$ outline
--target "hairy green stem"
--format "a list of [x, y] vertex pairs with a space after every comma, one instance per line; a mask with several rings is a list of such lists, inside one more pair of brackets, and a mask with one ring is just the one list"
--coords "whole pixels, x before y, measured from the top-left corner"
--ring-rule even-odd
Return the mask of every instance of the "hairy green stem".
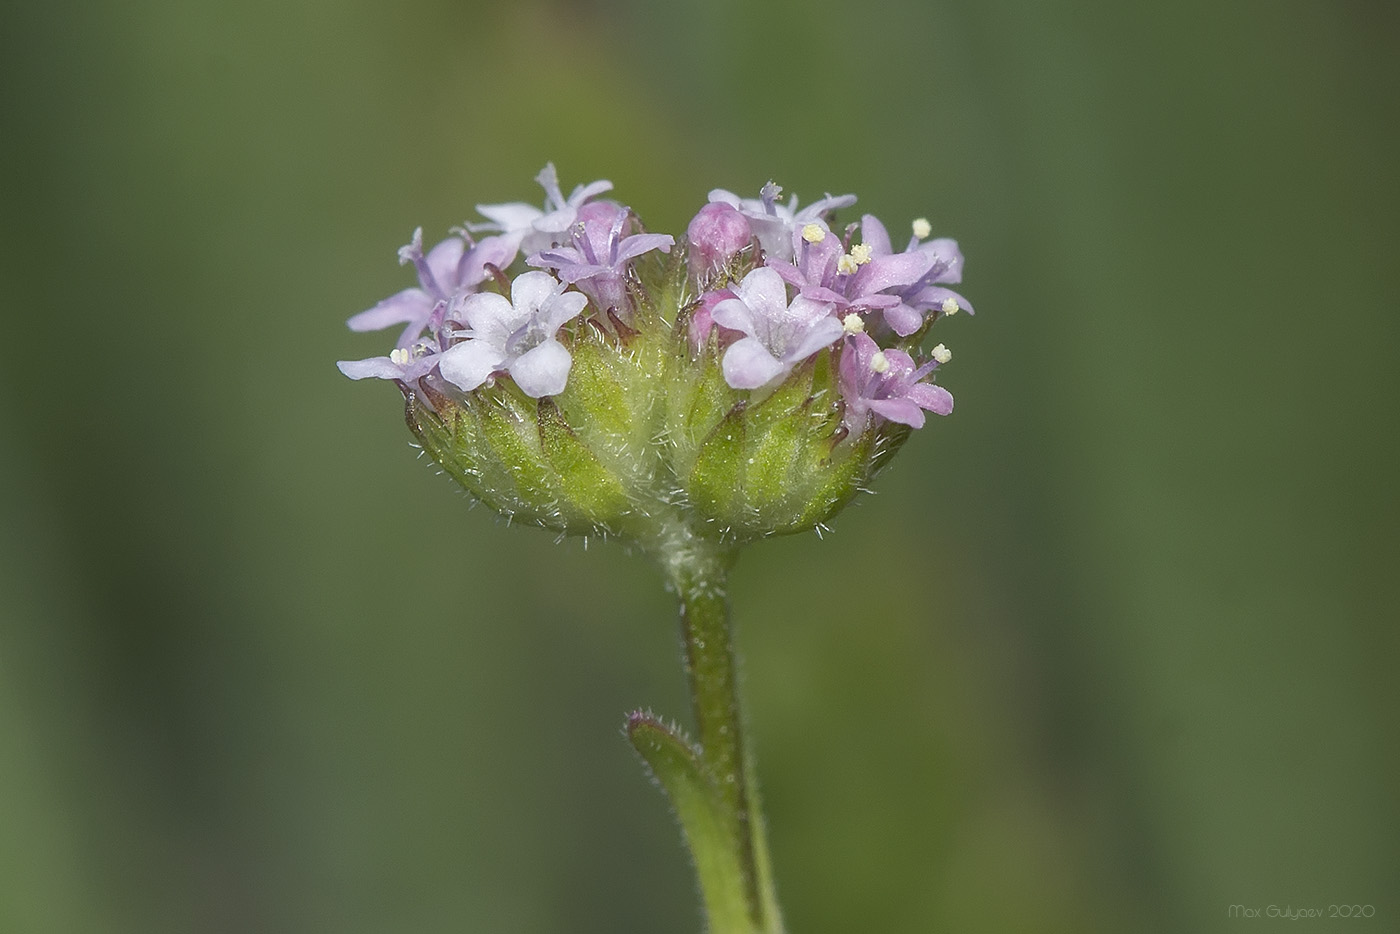
[[[780, 934], [782, 925], [775, 894], [751, 751], [745, 741], [726, 589], [727, 577], [735, 552], [691, 538], [663, 554], [663, 562], [679, 599], [683, 659], [697, 732], [699, 765], [715, 805], [713, 816], [722, 827], [722, 841], [703, 840], [689, 827], [684, 828], [699, 870], [718, 855], [699, 852], [701, 848], [718, 844], [727, 847], [730, 871], [699, 879], [712, 934]], [[740, 891], [708, 891], [717, 885]]]

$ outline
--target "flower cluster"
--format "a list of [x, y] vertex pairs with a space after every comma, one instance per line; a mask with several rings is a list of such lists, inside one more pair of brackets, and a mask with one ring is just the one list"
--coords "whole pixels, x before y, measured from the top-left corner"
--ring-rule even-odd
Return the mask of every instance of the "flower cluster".
[[928, 221], [914, 220], [907, 246], [896, 252], [887, 228], [872, 214], [841, 228], [834, 215], [857, 201], [854, 195], [826, 196], [802, 209], [770, 181], [754, 200], [714, 189], [681, 238], [646, 231], [628, 206], [602, 197], [613, 189], [607, 180], [579, 186], [565, 198], [552, 164], [536, 177], [545, 194], [543, 207], [520, 203], [477, 206], [484, 221], [465, 224], [425, 253], [420, 229], [399, 253], [401, 263], [414, 265], [419, 282], [348, 320], [353, 331], [404, 327], [390, 355], [339, 363], [345, 376], [394, 380], [407, 398], [409, 423], [430, 455], [473, 493], [502, 512], [567, 532], [616, 534], [642, 541], [676, 528], [737, 540], [822, 525], [925, 420], [925, 412], [951, 413], [953, 397], [930, 378], [952, 355], [941, 343], [919, 362], [921, 341], [934, 321], [973, 307], [949, 287], [961, 281], [963, 256], [952, 239], [932, 239]]

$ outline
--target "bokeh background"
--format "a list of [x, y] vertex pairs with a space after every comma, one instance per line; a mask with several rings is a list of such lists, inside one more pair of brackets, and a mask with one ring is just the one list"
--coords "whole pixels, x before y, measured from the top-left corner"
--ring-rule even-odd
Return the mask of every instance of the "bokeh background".
[[780, 889], [794, 933], [1237, 931], [1228, 907], [1373, 905], [1372, 919], [1306, 921], [1307, 930], [1400, 930], [1400, 748], [1397, 744], [1400, 264], [1400, 15], [1383, 0], [873, 2], [556, 3], [59, 0], [0, 12], [0, 308], [0, 930], [19, 932], [698, 932], [690, 870], [667, 811], [618, 732], [629, 707], [685, 713], [671, 604], [642, 558], [502, 526], [414, 458], [393, 387], [345, 381], [333, 361], [381, 352], [390, 336], [349, 334], [342, 319], [410, 282], [393, 253], [419, 223], [436, 238], [479, 203], [538, 199], [532, 176], [552, 158], [567, 186], [605, 176], [654, 229], [678, 231], [715, 185], [751, 193], [771, 177], [805, 198], [851, 191], [894, 229], [921, 215], [962, 242], [976, 316], [939, 325], [957, 360], [943, 372], [959, 411], [921, 433], [832, 535], [766, 542], [744, 556], [732, 588]]

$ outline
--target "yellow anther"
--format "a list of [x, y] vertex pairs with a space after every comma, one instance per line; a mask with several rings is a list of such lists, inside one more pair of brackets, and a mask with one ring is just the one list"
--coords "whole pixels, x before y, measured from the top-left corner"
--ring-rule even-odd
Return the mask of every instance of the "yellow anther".
[[882, 374], [888, 371], [891, 365], [882, 350], [872, 356], [870, 363], [871, 369], [876, 373]]
[[411, 361], [411, 355], [409, 350], [405, 348], [396, 348], [389, 354], [391, 362], [399, 366], [405, 366]]
[[873, 251], [871, 245], [862, 243], [856, 245], [851, 248], [850, 254], [857, 265], [863, 265], [870, 262], [873, 257]]
[[809, 223], [803, 227], [801, 234], [802, 238], [809, 243], [816, 244], [822, 242], [826, 236], [826, 231], [821, 225], [814, 223]]
[[931, 353], [934, 360], [941, 365], [949, 362], [952, 358], [952, 353], [944, 344], [940, 343], [933, 348]]
[[849, 313], [841, 320], [846, 334], [851, 335], [864, 332], [866, 327], [863, 320], [857, 313]]
[[858, 269], [859, 265], [856, 259], [850, 254], [842, 254], [838, 260], [837, 265], [838, 274], [849, 275], [853, 275]]
[[926, 218], [917, 218], [912, 223], [912, 228], [914, 236], [920, 240], [928, 238], [931, 233], [931, 226], [929, 222]]
[[941, 305], [942, 312], [946, 315], [952, 315], [957, 313], [960, 309], [958, 302], [952, 298], [946, 298]]

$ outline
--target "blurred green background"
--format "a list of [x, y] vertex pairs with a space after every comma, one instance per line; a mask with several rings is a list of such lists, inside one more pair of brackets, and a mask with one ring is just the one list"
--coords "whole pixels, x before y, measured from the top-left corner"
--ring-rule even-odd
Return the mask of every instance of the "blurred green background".
[[349, 334], [344, 318], [410, 282], [393, 253], [419, 223], [432, 241], [479, 203], [539, 198], [531, 177], [552, 158], [567, 186], [605, 176], [654, 229], [678, 232], [715, 185], [750, 193], [770, 177], [807, 199], [852, 190], [895, 230], [921, 214], [962, 243], [976, 316], [941, 324], [958, 413], [929, 425], [831, 535], [765, 542], [741, 561], [733, 591], [780, 890], [793, 933], [1231, 931], [1286, 922], [1230, 920], [1228, 907], [1374, 905], [1373, 919], [1307, 921], [1307, 930], [1400, 931], [1397, 712], [1400, 414], [1393, 385], [1400, 313], [1400, 14], [1383, 1], [1126, 4], [1089, 0], [665, 5], [626, 0], [567, 3], [59, 1], [0, 12], [0, 296], [0, 930], [19, 932], [687, 932], [701, 928], [688, 866], [666, 808], [617, 731], [631, 706], [685, 713], [672, 611], [657, 574], [639, 557], [502, 526], [414, 459], [393, 387], [349, 383], [333, 361], [381, 353], [393, 336]]

